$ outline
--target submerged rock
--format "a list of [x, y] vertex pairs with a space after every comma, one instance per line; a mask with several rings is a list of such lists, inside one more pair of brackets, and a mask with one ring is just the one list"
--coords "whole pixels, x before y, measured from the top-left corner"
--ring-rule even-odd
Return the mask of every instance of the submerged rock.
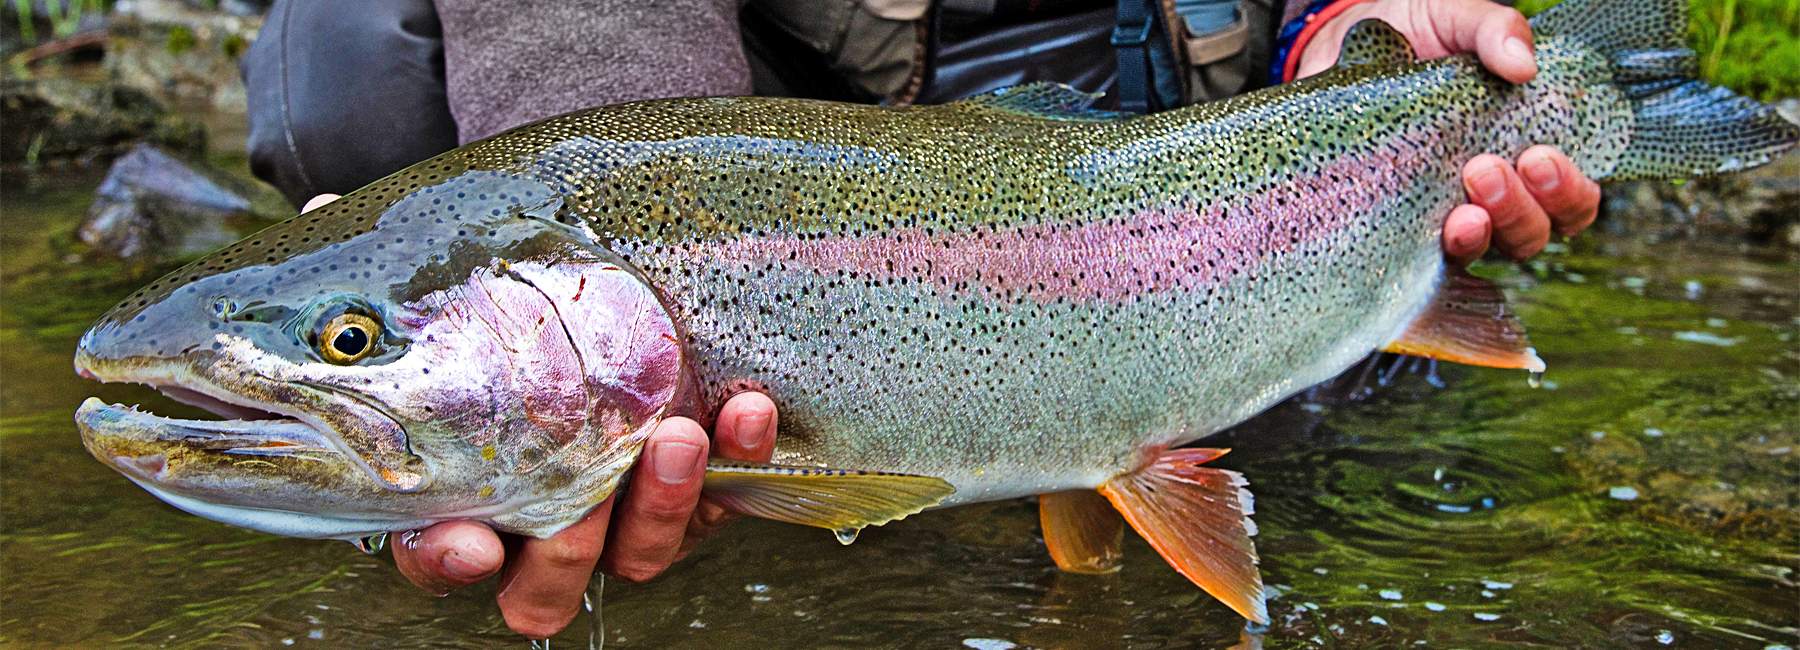
[[0, 79], [0, 105], [6, 113], [5, 126], [0, 131], [0, 162], [34, 164], [58, 160], [105, 158], [120, 154], [139, 142], [152, 141], [174, 150], [197, 153], [205, 150], [205, 132], [197, 123], [170, 116], [161, 103], [137, 90], [105, 84], [91, 84], [69, 79]]
[[78, 232], [80, 240], [89, 246], [89, 254], [122, 259], [135, 264], [153, 264], [210, 252], [292, 214], [285, 202], [273, 189], [233, 177], [198, 163], [181, 160], [152, 145], [140, 145], [115, 162]]

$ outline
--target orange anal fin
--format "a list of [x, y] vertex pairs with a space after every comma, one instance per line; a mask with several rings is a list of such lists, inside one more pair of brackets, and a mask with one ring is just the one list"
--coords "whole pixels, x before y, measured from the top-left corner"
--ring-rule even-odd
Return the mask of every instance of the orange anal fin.
[[1044, 539], [1051, 556], [1062, 570], [1083, 574], [1103, 574], [1117, 571], [1122, 565], [1122, 545], [1124, 521], [1105, 497], [1092, 490], [1074, 490], [1039, 495], [1040, 520]]
[[1178, 572], [1246, 618], [1259, 623], [1269, 622], [1255, 548], [1250, 538], [1257, 530], [1248, 517], [1254, 509], [1244, 478], [1236, 472], [1198, 466], [1225, 453], [1218, 449], [1178, 449], [1167, 451], [1148, 466], [1133, 473], [1119, 476], [1098, 488], [1139, 534], [1145, 538]]
[[1524, 369], [1541, 373], [1546, 366], [1531, 347], [1522, 325], [1507, 306], [1504, 295], [1498, 286], [1490, 281], [1476, 277], [1459, 268], [1450, 268], [1430, 303], [1384, 351], [1489, 367]]

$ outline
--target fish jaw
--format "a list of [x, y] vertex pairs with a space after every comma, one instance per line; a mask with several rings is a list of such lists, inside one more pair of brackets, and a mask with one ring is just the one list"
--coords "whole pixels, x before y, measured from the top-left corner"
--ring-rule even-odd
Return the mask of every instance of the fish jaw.
[[[518, 508], [519, 504], [462, 501], [421, 481], [400, 484], [379, 480], [336, 433], [337, 426], [405, 431], [398, 421], [353, 396], [317, 387], [300, 386], [241, 370], [218, 373], [236, 380], [229, 389], [209, 379], [206, 367], [232, 365], [209, 352], [187, 360], [133, 358], [107, 359], [82, 348], [76, 359], [77, 373], [96, 380], [145, 384], [174, 398], [233, 419], [189, 420], [166, 417], [89, 397], [74, 415], [84, 446], [98, 460], [170, 504], [203, 517], [264, 532], [307, 538], [354, 539], [385, 531], [402, 530], [456, 518], [480, 518]], [[425, 471], [421, 460], [418, 477], [454, 475], [455, 467], [441, 466], [438, 472]], [[396, 493], [414, 497], [408, 501], [395, 501]], [[433, 513], [430, 518], [415, 515], [419, 510]]]
[[[264, 532], [306, 538], [353, 539], [391, 530], [402, 530], [432, 523], [340, 507], [328, 512], [296, 512], [279, 508], [279, 504], [308, 498], [341, 503], [344, 488], [364, 475], [345, 455], [334, 450], [317, 429], [296, 419], [203, 421], [163, 418], [137, 409], [88, 398], [77, 411], [76, 420], [86, 447], [96, 458], [166, 502], [203, 517]], [[366, 478], [361, 493], [382, 489]]]

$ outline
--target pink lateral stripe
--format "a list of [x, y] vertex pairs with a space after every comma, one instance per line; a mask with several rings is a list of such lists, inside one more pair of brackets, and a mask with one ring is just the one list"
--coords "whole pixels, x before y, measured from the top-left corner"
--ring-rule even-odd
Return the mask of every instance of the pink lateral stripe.
[[1218, 286], [1235, 275], [1253, 273], [1264, 261], [1309, 243], [1330, 238], [1423, 171], [1413, 154], [1418, 146], [1401, 141], [1376, 152], [1341, 160], [1317, 174], [1289, 181], [1268, 192], [1195, 209], [1191, 206], [1168, 207], [1082, 226], [1035, 226], [1006, 230], [977, 230], [928, 234], [921, 228], [902, 229], [881, 236], [854, 238], [834, 236], [815, 240], [781, 236], [705, 245], [697, 252], [718, 262], [756, 266], [772, 263], [826, 275], [842, 272], [866, 279], [931, 283], [948, 289], [1000, 297], [1022, 296], [1043, 304], [1060, 299], [1075, 301], [1117, 301], [1148, 292]]

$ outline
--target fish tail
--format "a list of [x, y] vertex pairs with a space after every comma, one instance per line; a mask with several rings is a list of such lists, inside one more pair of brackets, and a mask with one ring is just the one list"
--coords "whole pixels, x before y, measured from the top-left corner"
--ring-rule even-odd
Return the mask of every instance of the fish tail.
[[1581, 48], [1599, 55], [1610, 73], [1610, 89], [1628, 105], [1629, 119], [1624, 145], [1611, 169], [1583, 169], [1595, 177], [1619, 180], [1664, 179], [1717, 174], [1760, 166], [1800, 143], [1800, 128], [1766, 105], [1695, 79], [1695, 53], [1686, 46], [1689, 0], [1567, 0], [1540, 13], [1530, 20], [1541, 45], [1548, 38], [1566, 37]]

